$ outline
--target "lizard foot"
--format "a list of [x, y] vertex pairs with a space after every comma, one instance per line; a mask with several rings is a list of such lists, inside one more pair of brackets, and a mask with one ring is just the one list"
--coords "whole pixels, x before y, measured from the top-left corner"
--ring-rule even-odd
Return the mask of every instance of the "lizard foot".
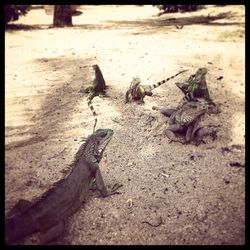
[[169, 144], [173, 142], [177, 142], [183, 144], [184, 145], [188, 144], [188, 142], [180, 139], [181, 140], [176, 139], [174, 140], [170, 139], [169, 142]]
[[97, 186], [96, 181], [94, 178], [90, 184], [90, 185], [89, 189], [93, 191], [97, 190]]
[[115, 183], [112, 188], [108, 191], [108, 195], [111, 196], [109, 195], [120, 194], [120, 192], [117, 192], [117, 188], [118, 189], [124, 185], [116, 183]]
[[195, 146], [199, 146], [201, 143], [206, 144], [206, 143], [202, 138], [201, 140], [197, 140], [195, 143]]

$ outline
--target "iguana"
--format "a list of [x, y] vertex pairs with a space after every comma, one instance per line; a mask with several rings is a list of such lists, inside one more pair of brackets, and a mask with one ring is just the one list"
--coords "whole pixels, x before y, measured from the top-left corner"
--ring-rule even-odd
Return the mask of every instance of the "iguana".
[[95, 78], [93, 81], [93, 82], [92, 86], [89, 87], [84, 90], [85, 93], [88, 93], [87, 103], [95, 118], [95, 123], [93, 131], [94, 132], [97, 121], [96, 115], [97, 115], [92, 104], [92, 101], [95, 96], [101, 95], [105, 95], [105, 91], [107, 87], [101, 71], [98, 65], [96, 64], [97, 65], [93, 65], [93, 67], [95, 74]]
[[160, 86], [170, 80], [174, 78], [180, 74], [188, 70], [183, 70], [178, 73], [161, 81], [151, 85], [140, 85], [141, 81], [139, 77], [135, 77], [132, 81], [129, 88], [126, 93], [125, 99], [125, 103], [127, 103], [133, 101], [133, 100], [138, 101], [142, 103], [144, 101], [144, 97], [147, 96], [151, 96], [153, 95], [152, 90]]
[[104, 183], [99, 167], [99, 162], [101, 161], [103, 153], [113, 134], [113, 130], [109, 129], [99, 129], [87, 138], [85, 143], [81, 145], [75, 156], [71, 171], [68, 176], [53, 185], [54, 186], [42, 195], [39, 200], [33, 203], [21, 199], [11, 211], [19, 210], [19, 214], [15, 211], [13, 215], [5, 220], [5, 240], [7, 244], [15, 243], [27, 236], [39, 232], [41, 237], [40, 238], [41, 243], [45, 243], [55, 239], [64, 231], [65, 220], [77, 211], [85, 200], [92, 183], [95, 180], [97, 188], [100, 192], [101, 196], [104, 197], [117, 193], [116, 190], [122, 186], [122, 185], [115, 184], [112, 189], [108, 191]]
[[[183, 143], [187, 143], [193, 140], [195, 132], [196, 132], [202, 127], [199, 127], [199, 121], [201, 116], [206, 113], [207, 109], [208, 108], [206, 103], [205, 102], [195, 101], [191, 101], [189, 102], [185, 102], [181, 105], [175, 109], [159, 109], [160, 112], [164, 115], [170, 117], [168, 124], [167, 130], [165, 131], [165, 135], [172, 141], [180, 142]], [[175, 132], [184, 132], [185, 134], [185, 139], [184, 141], [176, 137]], [[202, 133], [200, 131], [198, 136], [202, 137]], [[154, 110], [157, 110], [159, 108], [153, 107]]]
[[209, 94], [206, 81], [205, 76], [207, 73], [207, 68], [199, 68], [195, 74], [191, 75], [188, 79], [188, 80], [183, 83], [177, 82], [175, 83], [177, 87], [181, 89], [181, 90], [185, 95], [184, 99], [191, 101], [197, 100], [196, 99], [196, 97], [202, 97], [207, 101], [212, 102], [212, 101]]

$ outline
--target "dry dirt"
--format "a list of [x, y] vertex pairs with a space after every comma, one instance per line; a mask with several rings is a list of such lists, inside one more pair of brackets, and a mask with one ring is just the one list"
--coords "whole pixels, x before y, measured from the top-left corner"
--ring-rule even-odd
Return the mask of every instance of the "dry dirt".
[[[114, 130], [114, 136], [106, 150], [100, 165], [106, 184], [110, 186], [116, 182], [122, 183], [121, 193], [104, 199], [98, 197], [97, 193], [91, 192], [86, 204], [71, 218], [67, 231], [60, 244], [197, 244], [245, 244], [245, 10], [244, 6], [210, 6], [197, 12], [168, 14], [157, 16], [158, 9], [151, 6], [97, 6], [81, 6], [82, 15], [73, 17], [74, 28], [47, 28], [52, 22], [52, 16], [46, 15], [43, 9], [34, 9], [15, 23], [21, 25], [5, 31], [5, 143], [6, 147], [5, 166], [5, 209], [6, 213], [20, 198], [32, 200], [51, 187], [53, 183], [64, 177], [83, 138], [92, 133], [94, 122], [92, 114], [87, 105], [87, 97], [78, 90], [89, 85], [94, 77], [92, 68], [83, 66], [99, 65], [108, 86], [107, 97], [97, 97], [92, 101], [98, 115], [97, 128], [110, 128]], [[155, 89], [153, 97], [145, 97], [145, 105], [131, 104], [124, 105], [125, 93], [133, 77], [139, 76], [144, 84], [154, 83], [176, 73], [181, 69], [189, 69], [179, 80], [186, 78], [200, 67], [208, 67], [207, 81], [211, 96], [215, 103], [220, 104], [222, 113], [208, 117], [212, 122], [220, 125], [217, 139], [198, 146], [170, 143], [163, 133], [168, 119], [152, 109], [153, 106], [174, 108], [183, 96], [172, 81]], [[25, 244], [36, 244], [36, 237], [26, 239]], [[175, 25], [183, 25], [183, 29], [177, 29]]]

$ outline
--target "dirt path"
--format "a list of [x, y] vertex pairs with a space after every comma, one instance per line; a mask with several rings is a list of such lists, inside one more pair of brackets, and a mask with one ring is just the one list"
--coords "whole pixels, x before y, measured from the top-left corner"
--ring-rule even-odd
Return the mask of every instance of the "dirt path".
[[[56, 181], [63, 177], [77, 150], [81, 144], [81, 139], [92, 132], [94, 120], [87, 105], [86, 96], [79, 92], [82, 86], [88, 86], [93, 78], [93, 70], [85, 65], [99, 64], [109, 88], [108, 93], [109, 97], [102, 98], [96, 97], [93, 101], [98, 117], [97, 127], [114, 129], [114, 136], [105, 153], [101, 166], [106, 185], [111, 185], [115, 182], [123, 183], [122, 194], [102, 199], [96, 194], [91, 194], [85, 205], [73, 217], [69, 224], [68, 233], [63, 240], [62, 244], [244, 244], [245, 240], [245, 62], [244, 20], [245, 12], [244, 6], [211, 6], [193, 13], [157, 15], [158, 9], [151, 6], [97, 6], [82, 6], [83, 14], [73, 18], [74, 28], [48, 29], [53, 19], [40, 9], [32, 10], [16, 24], [22, 24], [23, 29], [5, 31], [5, 78], [5, 118], [6, 164], [5, 168], [6, 212], [10, 209], [18, 199], [22, 198], [30, 200], [44, 192]], [[186, 78], [200, 67], [208, 67], [207, 80], [211, 96], [215, 102], [221, 105], [223, 111], [216, 116], [211, 117], [211, 122], [221, 125], [217, 139], [197, 147], [192, 145], [169, 144], [168, 139], [162, 135], [167, 119], [152, 110], [152, 106], [167, 107], [175, 107], [182, 95], [172, 81], [155, 90], [153, 97], [146, 97], [144, 105], [130, 104], [124, 105], [125, 93], [133, 77], [139, 76], [145, 84], [153, 83], [176, 73], [182, 68], [186, 68], [190, 71], [181, 77]], [[157, 224], [161, 217], [162, 223], [156, 228], [142, 221], [147, 221], [152, 224]], [[26, 244], [36, 244], [36, 238], [26, 239]], [[183, 25], [183, 29], [176, 29], [176, 24]], [[232, 151], [223, 151], [223, 147], [229, 147]], [[132, 207], [128, 206], [131, 199]]]

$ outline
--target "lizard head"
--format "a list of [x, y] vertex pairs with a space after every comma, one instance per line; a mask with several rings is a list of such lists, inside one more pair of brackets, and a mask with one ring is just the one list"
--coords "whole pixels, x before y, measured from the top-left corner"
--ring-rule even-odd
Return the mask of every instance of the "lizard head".
[[139, 85], [141, 82], [140, 78], [138, 77], [133, 77], [133, 80], [132, 80], [130, 88], [132, 88], [132, 89]]
[[199, 68], [196, 73], [196, 75], [203, 75], [207, 74], [207, 68]]
[[101, 161], [103, 153], [106, 147], [112, 138], [113, 134], [113, 130], [111, 129], [98, 129], [91, 135], [90, 135], [85, 144], [86, 144], [85, 147], [87, 156], [91, 158], [93, 157], [99, 162]]
[[97, 146], [98, 154], [102, 154], [105, 149], [107, 145], [110, 141], [112, 138], [113, 134], [113, 130], [111, 129], [98, 129], [98, 131], [97, 129], [93, 135], [96, 137], [97, 143], [98, 141]]

